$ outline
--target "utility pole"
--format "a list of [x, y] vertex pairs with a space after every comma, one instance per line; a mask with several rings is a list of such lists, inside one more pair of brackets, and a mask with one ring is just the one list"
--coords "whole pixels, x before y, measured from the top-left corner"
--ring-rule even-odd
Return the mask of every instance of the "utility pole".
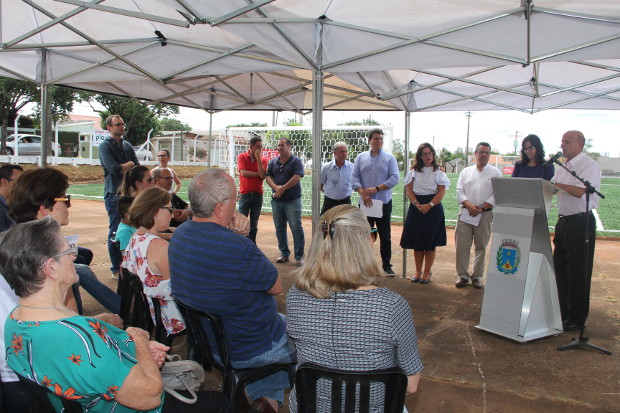
[[520, 134], [519, 136], [518, 131], [516, 131], [514, 137], [515, 135], [514, 145], [515, 151], [515, 155], [519, 154], [518, 153], [519, 142], [518, 138], [520, 138]]
[[470, 128], [470, 120], [471, 116], [472, 116], [470, 111], [469, 111], [464, 114], [467, 118], [467, 133], [465, 151], [464, 150], [465, 156], [465, 167], [469, 166], [469, 148]]

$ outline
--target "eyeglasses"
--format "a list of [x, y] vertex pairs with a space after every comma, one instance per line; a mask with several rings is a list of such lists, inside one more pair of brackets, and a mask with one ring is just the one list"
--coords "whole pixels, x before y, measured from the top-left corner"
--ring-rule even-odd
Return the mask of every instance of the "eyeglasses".
[[430, 152], [422, 152], [421, 155], [424, 156], [432, 156], [433, 154], [433, 153], [429, 151]]
[[168, 210], [171, 214], [173, 213], [174, 209], [173, 207], [169, 207], [163, 206], [164, 207], [160, 207], [160, 209], [164, 209]]
[[64, 255], [69, 255], [75, 257], [78, 255], [78, 247], [76, 244], [72, 244], [68, 249], [54, 255], [46, 260], [39, 268], [40, 269], [44, 267], [50, 260], [58, 258]]
[[76, 244], [72, 244], [68, 249], [61, 252], [52, 256], [51, 258], [56, 258], [60, 257], [64, 255], [68, 255], [77, 256], [78, 251], [78, 247]]
[[234, 199], [236, 203], [237, 202], [240, 200], [241, 195], [240, 193], [236, 193], [238, 194], [234, 197], [228, 197], [219, 202], [222, 203], [228, 201], [226, 200]]
[[71, 206], [71, 195], [65, 195], [65, 197], [59, 198], [54, 198], [54, 201], [57, 202], [63, 202], [66, 204], [67, 208], [70, 208]]
[[378, 231], [378, 228], [372, 228], [371, 230], [365, 233], [365, 235], [369, 235], [373, 233]]
[[124, 126], [125, 124], [121, 122], [117, 122], [119, 123], [113, 123], [109, 125], [112, 126], [116, 126], [116, 127], [120, 126]]
[[532, 146], [528, 147], [524, 147], [523, 150], [526, 151], [534, 150], [536, 148]]

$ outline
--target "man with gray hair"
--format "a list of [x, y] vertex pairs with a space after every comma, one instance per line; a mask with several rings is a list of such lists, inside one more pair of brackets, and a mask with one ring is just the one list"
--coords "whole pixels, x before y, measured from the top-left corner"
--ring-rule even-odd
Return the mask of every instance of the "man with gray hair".
[[[193, 218], [179, 226], [173, 234], [169, 248], [172, 293], [177, 300], [189, 307], [219, 316], [226, 332], [232, 365], [236, 368], [248, 368], [280, 362], [289, 363], [296, 362], [296, 352], [285, 331], [285, 317], [277, 312], [277, 305], [274, 296], [283, 292], [282, 282], [275, 267], [253, 242], [238, 232], [247, 230], [248, 219], [235, 210], [237, 192], [233, 178], [226, 171], [219, 169], [207, 169], [197, 174], [190, 183], [188, 191]], [[245, 386], [246, 393], [252, 401], [253, 411], [277, 411], [284, 399], [284, 388], [289, 386], [286, 372], [279, 372]]]
[[188, 203], [183, 200], [175, 193], [171, 191], [174, 176], [169, 168], [162, 168], [158, 167], [151, 170], [151, 175], [155, 181], [155, 185], [158, 186], [171, 193], [172, 197], [171, 202], [173, 210], [170, 225], [172, 227], [178, 227], [181, 223], [186, 221], [191, 215]]
[[336, 142], [333, 147], [334, 159], [330, 162], [323, 164], [321, 171], [321, 189], [324, 193], [324, 201], [320, 214], [323, 215], [326, 211], [335, 206], [343, 204], [351, 204], [351, 197], [352, 189], [351, 178], [353, 170], [353, 164], [347, 160], [348, 150], [348, 145], [344, 142]]

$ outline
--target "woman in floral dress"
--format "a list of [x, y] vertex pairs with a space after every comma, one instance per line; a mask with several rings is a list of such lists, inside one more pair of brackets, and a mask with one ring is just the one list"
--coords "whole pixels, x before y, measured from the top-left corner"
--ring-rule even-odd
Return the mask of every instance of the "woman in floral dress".
[[[134, 200], [128, 212], [128, 222], [137, 229], [124, 253], [123, 266], [140, 278], [143, 284], [145, 296], [156, 298], [160, 300], [162, 322], [168, 334], [177, 334], [185, 329], [185, 323], [172, 297], [170, 283], [170, 271], [168, 259], [168, 242], [156, 235], [161, 231], [168, 229], [172, 213], [171, 194], [158, 187], [144, 189]], [[154, 321], [154, 309], [149, 299], [151, 314]]]
[[141, 411], [155, 413], [229, 413], [226, 397], [221, 392], [197, 392], [198, 400], [194, 405], [186, 404], [165, 393], [159, 368], [164, 364], [168, 346], [149, 340], [149, 333], [140, 329], [131, 327], [124, 331], [117, 327], [123, 322], [117, 315], [106, 314], [90, 317], [81, 316], [65, 306], [64, 297], [71, 286], [78, 278], [73, 263], [77, 254], [77, 248], [69, 245], [62, 235], [59, 222], [50, 217], [16, 225], [0, 235], [0, 272], [19, 298], [19, 305], [12, 310], [8, 318], [0, 321], [5, 324], [6, 357], [8, 366], [22, 378], [46, 389], [56, 411], [62, 411], [61, 398], [79, 403], [86, 413], [121, 413]]

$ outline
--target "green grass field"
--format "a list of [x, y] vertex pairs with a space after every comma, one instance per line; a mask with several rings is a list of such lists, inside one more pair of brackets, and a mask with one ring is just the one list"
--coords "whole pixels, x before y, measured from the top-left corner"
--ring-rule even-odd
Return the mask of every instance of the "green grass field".
[[[600, 218], [600, 224], [597, 231], [597, 235], [620, 237], [620, 215], [617, 210], [620, 206], [620, 178], [602, 178], [601, 192], [607, 197], [601, 201], [597, 212]], [[453, 226], [456, 222], [458, 207], [456, 201], [456, 183], [458, 178], [458, 174], [448, 174], [451, 181], [451, 185], [443, 201], [447, 224]], [[80, 199], [95, 199], [102, 200], [103, 184], [77, 184], [71, 186], [68, 191], [73, 197]], [[393, 221], [402, 222], [403, 216], [403, 187], [402, 180], [393, 190]], [[304, 215], [310, 215], [310, 198], [311, 176], [307, 175], [302, 180], [304, 207]], [[557, 220], [557, 210], [555, 206], [556, 198], [551, 209], [548, 220], [549, 226], [553, 228]], [[183, 186], [178, 195], [187, 201], [187, 187], [190, 180], [183, 180]], [[270, 204], [265, 201], [264, 206], [264, 211], [270, 211]], [[353, 197], [353, 202], [358, 202], [356, 193]]]

